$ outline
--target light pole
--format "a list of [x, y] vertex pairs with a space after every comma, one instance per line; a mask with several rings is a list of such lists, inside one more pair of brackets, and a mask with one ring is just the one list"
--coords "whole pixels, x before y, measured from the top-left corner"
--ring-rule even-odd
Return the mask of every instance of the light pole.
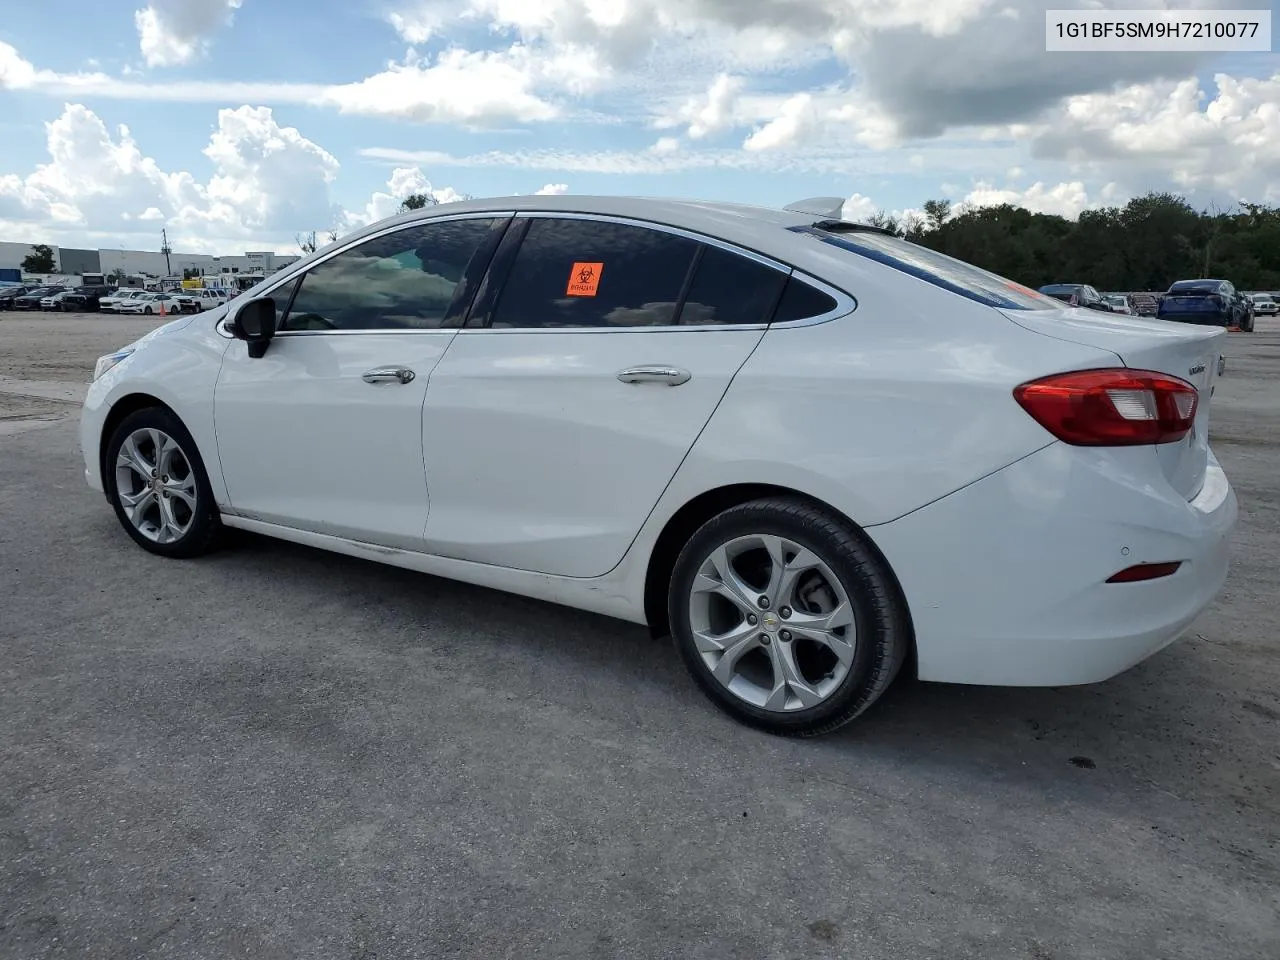
[[171, 248], [167, 240], [167, 229], [162, 229], [162, 241], [161, 252], [166, 256], [166, 276], [172, 276], [172, 271], [170, 259]]

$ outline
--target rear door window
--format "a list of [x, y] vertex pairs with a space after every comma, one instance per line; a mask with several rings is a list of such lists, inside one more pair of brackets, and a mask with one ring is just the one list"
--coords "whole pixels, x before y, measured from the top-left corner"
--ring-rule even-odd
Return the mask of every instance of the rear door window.
[[672, 325], [675, 321], [678, 306], [700, 244], [693, 240], [661, 231], [615, 222], [561, 218], [533, 218], [500, 294], [491, 325], [496, 328], [598, 328]]

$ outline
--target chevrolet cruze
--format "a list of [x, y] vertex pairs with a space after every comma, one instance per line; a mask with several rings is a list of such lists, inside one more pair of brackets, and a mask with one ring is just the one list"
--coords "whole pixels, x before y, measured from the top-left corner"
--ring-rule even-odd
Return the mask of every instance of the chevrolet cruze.
[[98, 362], [81, 417], [85, 473], [138, 546], [166, 557], [193, 557], [210, 549], [227, 526], [610, 615], [670, 635], [696, 683], [730, 715], [780, 734], [829, 732], [867, 710], [905, 665], [923, 680], [1002, 685], [1064, 685], [1104, 681], [1178, 638], [1224, 584], [1237, 501], [1208, 443], [1210, 406], [1225, 331], [1078, 309], [875, 228], [839, 220], [839, 203], [819, 198], [779, 210], [721, 204], [617, 198], [525, 197], [441, 205], [381, 222], [314, 253], [217, 309], [171, 322]]

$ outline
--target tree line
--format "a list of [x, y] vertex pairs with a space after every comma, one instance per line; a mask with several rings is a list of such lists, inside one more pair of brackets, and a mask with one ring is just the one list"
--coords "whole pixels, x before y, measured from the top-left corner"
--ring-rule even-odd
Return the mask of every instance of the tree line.
[[1036, 288], [1048, 283], [1086, 283], [1105, 291], [1164, 291], [1176, 280], [1202, 278], [1227, 279], [1243, 290], [1280, 290], [1280, 207], [1242, 202], [1231, 211], [1196, 210], [1180, 195], [1153, 192], [1120, 206], [1086, 210], [1074, 221], [1057, 215], [1036, 213], [1011, 204], [974, 208], [954, 207], [946, 200], [929, 200], [923, 205], [924, 216], [901, 219], [880, 211], [867, 221], [912, 241]]

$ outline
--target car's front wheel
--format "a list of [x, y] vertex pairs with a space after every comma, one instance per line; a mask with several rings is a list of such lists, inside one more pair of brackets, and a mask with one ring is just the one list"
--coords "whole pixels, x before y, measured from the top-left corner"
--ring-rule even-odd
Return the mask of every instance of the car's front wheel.
[[909, 645], [909, 621], [894, 582], [882, 559], [850, 523], [800, 499], [771, 497], [728, 509], [703, 525], [682, 549], [671, 579], [668, 609], [675, 644], [696, 682], [713, 701], [739, 720], [780, 735], [809, 736], [831, 732], [861, 714], [885, 691], [901, 667]]
[[152, 553], [178, 558], [190, 558], [209, 551], [222, 528], [206, 472], [192, 437], [177, 417], [164, 408], [147, 408], [128, 415], [115, 429], [106, 447], [103, 472], [106, 490], [120, 522], [135, 542]]

